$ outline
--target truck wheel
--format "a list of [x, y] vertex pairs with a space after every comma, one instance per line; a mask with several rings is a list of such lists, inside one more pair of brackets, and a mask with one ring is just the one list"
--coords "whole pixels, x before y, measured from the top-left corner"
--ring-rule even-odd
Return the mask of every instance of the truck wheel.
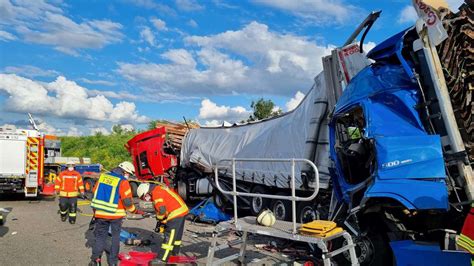
[[[292, 214], [292, 206], [291, 201], [287, 200], [276, 199], [272, 200], [271, 209], [274, 214], [276, 219], [278, 220], [287, 221], [291, 220]], [[288, 196], [286, 194], [282, 193], [278, 193], [275, 195], [286, 196]]]
[[92, 193], [93, 188], [95, 183], [93, 179], [89, 178], [87, 178], [84, 182], [84, 186], [86, 194], [87, 193]]
[[[393, 256], [391, 253], [390, 247], [381, 232], [368, 232], [367, 235], [359, 237], [354, 239], [356, 253], [359, 263], [364, 266], [379, 265], [393, 265]], [[349, 264], [350, 260], [350, 256], [348, 251], [344, 251], [342, 255], [335, 258], [340, 257], [335, 261], [341, 262], [341, 258], [343, 258], [344, 262], [340, 264]], [[343, 244], [345, 245], [348, 243], [344, 240]]]
[[[250, 200], [250, 209], [251, 213], [253, 216], [257, 216], [262, 210], [268, 208], [270, 205], [270, 201], [268, 198], [258, 197], [252, 197]], [[262, 186], [256, 185], [251, 189], [251, 193], [260, 194], [268, 194], [268, 191]]]
[[220, 194], [216, 192], [216, 193], [213, 194], [213, 201], [217, 208], [218, 207], [220, 209], [224, 209], [226, 205], [226, 201], [225, 200]]
[[313, 202], [303, 201], [298, 203], [297, 208], [297, 222], [302, 224], [310, 222], [319, 219], [319, 212], [317, 211], [315, 206]]
[[131, 192], [132, 190], [132, 195], [133, 197], [137, 197], [137, 192], [138, 186], [137, 182], [130, 182]]

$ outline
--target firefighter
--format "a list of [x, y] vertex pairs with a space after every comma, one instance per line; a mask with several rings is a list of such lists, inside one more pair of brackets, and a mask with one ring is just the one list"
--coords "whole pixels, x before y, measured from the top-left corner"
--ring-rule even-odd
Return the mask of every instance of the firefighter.
[[457, 240], [457, 245], [470, 253], [471, 257], [471, 265], [474, 266], [474, 203], [471, 203], [471, 207], [468, 214], [466, 218], [460, 235]]
[[176, 193], [163, 184], [158, 184], [142, 183], [137, 190], [137, 196], [143, 199], [145, 196], [150, 195], [153, 202], [156, 213], [157, 224], [154, 232], [163, 233], [164, 236], [159, 244], [160, 251], [163, 253], [157, 255], [161, 263], [166, 263], [170, 255], [176, 255], [179, 253], [185, 222], [185, 216], [188, 214], [189, 210], [182, 198]]
[[102, 174], [93, 189], [93, 198], [91, 202], [91, 206], [94, 211], [94, 229], [95, 243], [93, 246], [90, 265], [101, 265], [101, 260], [102, 254], [105, 249], [106, 241], [110, 227], [112, 238], [111, 236], [112, 243], [108, 259], [108, 265], [117, 265], [120, 245], [120, 235], [123, 219], [126, 215], [126, 210], [132, 213], [143, 214], [143, 211], [137, 209], [133, 202], [131, 187], [128, 181], [128, 177], [133, 174], [135, 170], [133, 165], [129, 162], [124, 162], [107, 174]]
[[69, 224], [75, 224], [77, 212], [77, 198], [79, 195], [78, 190], [80, 193], [80, 197], [84, 199], [84, 188], [83, 181], [81, 176], [78, 172], [74, 170], [75, 162], [69, 161], [66, 165], [67, 169], [61, 172], [57, 177], [55, 183], [55, 188], [56, 194], [59, 194], [59, 209], [61, 217], [61, 221], [65, 222], [69, 215]]

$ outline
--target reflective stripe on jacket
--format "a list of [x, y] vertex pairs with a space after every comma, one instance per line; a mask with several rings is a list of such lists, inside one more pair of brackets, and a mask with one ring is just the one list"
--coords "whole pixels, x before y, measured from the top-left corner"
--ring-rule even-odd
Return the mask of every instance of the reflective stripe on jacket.
[[65, 170], [60, 173], [57, 177], [55, 181], [55, 189], [57, 193], [59, 193], [59, 197], [78, 197], [78, 191], [84, 194], [84, 188], [83, 181], [81, 175], [77, 171], [73, 171]]
[[155, 209], [157, 213], [157, 219], [167, 222], [168, 221], [178, 217], [182, 217], [188, 214], [189, 210], [183, 199], [176, 193], [170, 189], [164, 186], [156, 186], [152, 192], [152, 197], [154, 204]]
[[460, 235], [457, 240], [457, 245], [461, 247], [467, 251], [472, 255], [474, 255], [474, 203], [473, 203], [469, 212], [466, 218]]

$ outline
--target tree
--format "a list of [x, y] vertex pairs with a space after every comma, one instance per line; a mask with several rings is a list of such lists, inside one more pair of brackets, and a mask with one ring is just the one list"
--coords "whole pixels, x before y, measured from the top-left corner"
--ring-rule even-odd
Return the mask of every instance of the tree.
[[249, 122], [252, 121], [260, 120], [272, 117], [278, 115], [282, 113], [282, 111], [279, 107], [276, 111], [275, 109], [276, 105], [274, 104], [272, 100], [268, 99], [269, 100], [263, 100], [265, 99], [261, 98], [257, 101], [252, 101], [251, 106], [253, 110], [253, 114], [250, 115], [247, 121]]
[[147, 127], [149, 131], [150, 130], [155, 129], [157, 125], [158, 121], [157, 120], [153, 120], [149, 122]]
[[121, 125], [116, 124], [118, 125], [113, 125], [112, 130], [112, 134], [121, 135], [125, 132], [124, 131], [122, 127], [121, 126]]

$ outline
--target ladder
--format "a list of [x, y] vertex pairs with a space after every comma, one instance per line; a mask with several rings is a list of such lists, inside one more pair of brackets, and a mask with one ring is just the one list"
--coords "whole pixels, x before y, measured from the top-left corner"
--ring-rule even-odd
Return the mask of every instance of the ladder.
[[[215, 183], [217, 188], [221, 193], [231, 195], [233, 199], [234, 218], [230, 221], [218, 223], [213, 233], [211, 245], [208, 251], [207, 261], [206, 265], [218, 265], [238, 259], [240, 263], [244, 264], [247, 244], [247, 238], [249, 234], [254, 234], [315, 244], [322, 250], [322, 259], [325, 266], [331, 265], [331, 258], [344, 252], [348, 251], [350, 255], [351, 265], [359, 265], [355, 250], [355, 245], [350, 234], [345, 231], [326, 237], [322, 237], [300, 234], [297, 229], [301, 225], [296, 222], [296, 201], [311, 201], [316, 197], [319, 191], [319, 175], [318, 170], [314, 163], [306, 159], [287, 159], [234, 158], [220, 160], [215, 167]], [[285, 196], [265, 194], [259, 194], [237, 191], [236, 170], [236, 162], [272, 162], [291, 163], [291, 196]], [[238, 218], [237, 196], [252, 197], [260, 197], [274, 199], [290, 200], [292, 204], [292, 222], [278, 221], [271, 227], [261, 226], [256, 221], [256, 217], [250, 216]], [[295, 171], [296, 163], [305, 163], [310, 165], [314, 171], [315, 175], [314, 191], [312, 195], [308, 197], [300, 197], [296, 196], [295, 185]], [[222, 162], [230, 163], [232, 178], [232, 191], [224, 190], [219, 183], [219, 167]], [[221, 245], [217, 245], [218, 238], [225, 232], [236, 231], [242, 232], [241, 238]], [[214, 261], [215, 253], [218, 251], [233, 247], [240, 244], [240, 252]], [[342, 247], [333, 251], [329, 251], [328, 246], [328, 242], [338, 238], [344, 238], [345, 240]]]

